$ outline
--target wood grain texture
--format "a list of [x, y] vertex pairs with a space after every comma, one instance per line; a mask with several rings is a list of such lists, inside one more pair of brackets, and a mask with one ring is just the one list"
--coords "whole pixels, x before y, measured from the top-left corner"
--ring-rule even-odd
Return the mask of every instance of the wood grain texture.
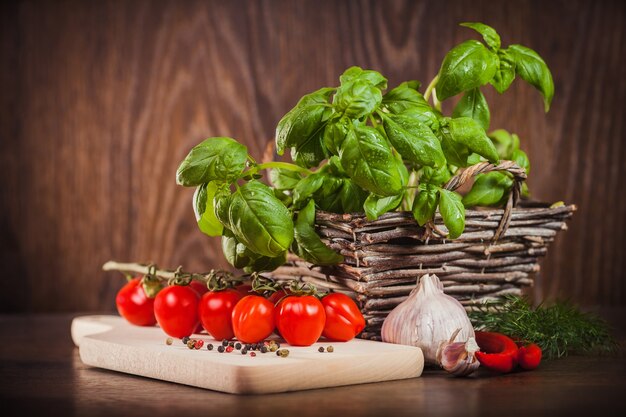
[[[82, 362], [87, 365], [211, 390], [236, 394], [266, 394], [415, 378], [420, 376], [424, 368], [424, 356], [421, 349], [415, 347], [356, 339], [343, 343], [332, 343], [334, 352], [321, 354], [317, 349], [328, 347], [330, 342], [324, 338], [310, 346], [291, 346], [280, 340], [281, 348], [289, 351], [288, 358], [279, 357], [272, 352], [248, 354], [244, 355], [238, 350], [229, 353], [209, 352], [203, 347], [200, 352], [189, 348], [176, 339], [172, 345], [165, 345], [165, 333], [158, 327], [139, 327], [131, 325], [119, 316], [105, 315], [77, 316], [72, 322], [72, 339], [79, 348]], [[199, 334], [192, 337], [217, 347], [222, 342], [213, 339], [206, 334]]]
[[254, 156], [260, 159], [280, 117], [304, 94], [325, 85], [335, 85], [339, 74], [351, 64], [381, 70], [393, 85], [410, 78], [427, 83], [436, 73], [446, 50], [474, 34], [456, 25], [463, 21], [483, 21], [497, 28], [505, 44], [520, 43], [535, 49], [545, 58], [554, 73], [556, 93], [551, 112], [545, 115], [539, 93], [518, 80], [504, 97], [485, 88], [492, 111], [492, 127], [504, 127], [519, 134], [533, 164], [528, 185], [537, 199], [578, 204], [579, 208], [567, 231], [551, 247], [534, 291], [538, 299], [570, 298], [583, 304], [626, 304], [625, 272], [626, 196], [620, 189], [626, 174], [624, 132], [626, 85], [622, 61], [626, 53], [624, 4], [619, 1], [401, 1], [312, 1], [60, 1], [2, 2], [0, 20], [0, 262], [2, 311], [65, 311], [114, 309], [114, 294], [123, 281], [120, 276], [99, 271], [106, 259], [143, 261], [195, 270], [226, 266], [217, 240], [204, 237], [196, 228], [190, 203], [192, 191], [175, 185], [174, 174], [179, 162], [193, 145], [208, 136], [232, 136], [246, 143]]

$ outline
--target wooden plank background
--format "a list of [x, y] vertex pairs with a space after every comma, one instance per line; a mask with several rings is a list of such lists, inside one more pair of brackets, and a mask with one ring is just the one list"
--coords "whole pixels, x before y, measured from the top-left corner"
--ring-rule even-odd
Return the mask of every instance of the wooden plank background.
[[492, 110], [492, 127], [504, 127], [519, 134], [533, 164], [529, 184], [536, 199], [575, 203], [580, 207], [568, 230], [551, 247], [534, 290], [539, 299], [569, 298], [584, 305], [623, 305], [626, 301], [625, 273], [626, 197], [621, 185], [626, 175], [624, 125], [626, 90], [624, 59], [626, 55], [625, 10], [622, 1], [333, 1], [33, 1], [3, 2], [0, 8], [0, 310], [5, 311], [61, 312], [114, 309], [114, 295], [123, 281], [119, 275], [100, 272], [100, 266], [108, 259], [143, 261], [198, 270], [225, 266], [217, 239], [206, 238], [197, 230], [190, 202], [193, 191], [174, 185], [177, 165], [193, 145], [208, 136], [232, 136], [246, 143], [254, 156], [260, 158], [279, 118], [304, 94], [322, 86], [336, 85], [339, 74], [351, 64], [381, 70], [393, 85], [411, 78], [426, 83], [435, 75], [446, 50], [475, 34], [456, 25], [464, 21], [484, 21], [499, 30], [504, 44], [521, 43], [539, 51], [553, 71], [557, 91], [551, 112], [545, 116], [540, 96], [534, 89], [518, 81], [504, 97], [485, 88]]

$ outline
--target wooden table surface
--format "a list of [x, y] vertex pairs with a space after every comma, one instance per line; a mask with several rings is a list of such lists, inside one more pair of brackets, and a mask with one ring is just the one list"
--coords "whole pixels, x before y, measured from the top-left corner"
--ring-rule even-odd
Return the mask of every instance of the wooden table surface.
[[10, 415], [112, 416], [116, 415], [183, 416], [201, 415], [206, 416], [375, 416], [426, 415], [449, 416], [495, 416], [584, 415], [605, 416], [621, 414], [626, 411], [626, 361], [623, 348], [617, 355], [609, 357], [587, 357], [573, 356], [563, 359], [543, 362], [538, 370], [495, 377], [482, 372], [469, 378], [453, 378], [438, 370], [426, 370], [422, 377], [408, 380], [279, 394], [252, 396], [239, 396], [215, 392], [88, 367], [82, 364], [70, 337], [70, 325], [73, 315], [2, 315], [0, 319], [0, 385], [0, 402], [3, 416], [8, 409]]

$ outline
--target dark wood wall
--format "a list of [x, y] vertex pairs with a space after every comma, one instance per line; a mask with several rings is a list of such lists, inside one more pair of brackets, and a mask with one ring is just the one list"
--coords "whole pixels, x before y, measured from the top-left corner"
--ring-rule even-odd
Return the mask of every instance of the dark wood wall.
[[504, 97], [485, 88], [492, 107], [492, 127], [504, 127], [519, 134], [533, 164], [529, 184], [536, 199], [575, 203], [580, 207], [568, 230], [551, 247], [534, 291], [540, 299], [568, 298], [585, 305], [623, 305], [626, 301], [625, 269], [626, 197], [621, 183], [626, 176], [624, 126], [626, 91], [625, 7], [621, 1], [313, 1], [35, 1], [3, 2], [0, 8], [0, 300], [2, 311], [83, 311], [112, 309], [122, 277], [99, 269], [107, 259], [145, 261], [197, 270], [225, 266], [217, 239], [206, 238], [196, 228], [190, 201], [193, 191], [176, 186], [174, 178], [178, 163], [192, 146], [207, 136], [231, 136], [245, 142], [254, 156], [260, 158], [279, 118], [304, 94], [322, 86], [336, 85], [339, 74], [351, 64], [383, 71], [393, 85], [411, 78], [427, 83], [436, 73], [446, 50], [474, 34], [456, 24], [465, 21], [484, 21], [499, 30], [504, 44], [521, 43], [536, 49], [547, 61], [555, 77], [556, 93], [551, 112], [546, 115], [538, 92], [518, 81]]

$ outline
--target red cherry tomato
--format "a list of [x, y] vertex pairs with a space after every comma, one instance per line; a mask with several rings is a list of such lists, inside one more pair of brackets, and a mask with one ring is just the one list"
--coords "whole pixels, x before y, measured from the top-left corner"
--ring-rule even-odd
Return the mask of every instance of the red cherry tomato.
[[322, 303], [315, 297], [310, 295], [302, 296], [294, 296], [293, 295], [285, 298], [277, 304], [274, 315], [276, 326], [287, 343], [294, 346], [310, 346], [318, 340], [322, 333], [326, 319], [326, 315]]
[[365, 320], [358, 307], [354, 301], [347, 295], [340, 293], [332, 293], [323, 297], [321, 301], [324, 307], [326, 315], [326, 322], [324, 327], [323, 336], [331, 340], [343, 342], [351, 340], [361, 332], [365, 326]]
[[117, 309], [120, 315], [132, 324], [140, 326], [151, 326], [156, 324], [156, 320], [153, 309], [154, 299], [148, 298], [141, 284], [141, 277], [136, 277], [123, 286], [118, 292], [116, 296], [116, 303]]
[[237, 339], [245, 343], [256, 343], [265, 339], [274, 331], [274, 307], [272, 303], [261, 296], [255, 295], [249, 295], [242, 298], [235, 306], [232, 311], [232, 324], [234, 333]]
[[198, 311], [199, 297], [195, 290], [188, 286], [173, 285], [165, 288], [160, 291], [155, 298], [154, 305], [154, 312], [158, 323], [165, 333], [173, 337], [180, 338], [191, 335], [197, 327], [199, 322]]
[[198, 312], [202, 326], [211, 336], [217, 340], [230, 339], [234, 337], [232, 322], [232, 310], [240, 299], [243, 298], [242, 294], [232, 288], [219, 291], [210, 291], [205, 293], [200, 300]]

